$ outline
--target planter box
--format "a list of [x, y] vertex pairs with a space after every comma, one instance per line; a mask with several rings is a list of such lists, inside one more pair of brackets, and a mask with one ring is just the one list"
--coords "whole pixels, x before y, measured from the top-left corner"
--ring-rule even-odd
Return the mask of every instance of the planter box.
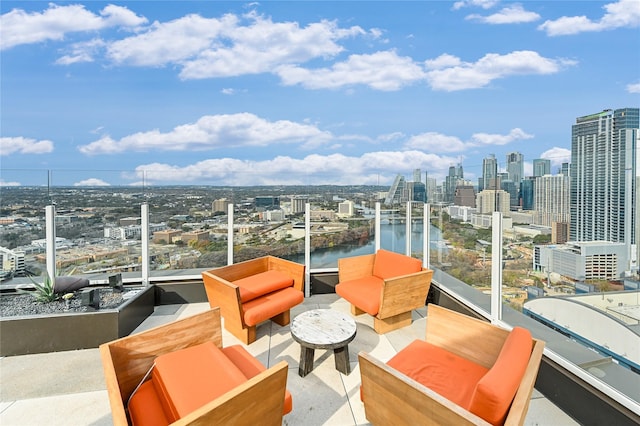
[[96, 348], [103, 343], [128, 335], [144, 321], [154, 311], [155, 299], [154, 287], [149, 285], [114, 309], [102, 309], [90, 312], [76, 313], [60, 313], [48, 315], [38, 315], [7, 317], [0, 318], [0, 356], [8, 356]]

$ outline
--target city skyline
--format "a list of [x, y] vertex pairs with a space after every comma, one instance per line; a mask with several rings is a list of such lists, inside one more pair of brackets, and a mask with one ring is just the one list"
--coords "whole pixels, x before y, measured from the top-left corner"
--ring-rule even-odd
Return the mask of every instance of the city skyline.
[[443, 183], [451, 166], [462, 165], [465, 179], [475, 182], [482, 176], [483, 159], [494, 153], [500, 173], [506, 171], [506, 154], [522, 153], [525, 176], [533, 176], [533, 159], [549, 159], [553, 175], [571, 156], [571, 128], [577, 117], [607, 109], [638, 107], [640, 90], [640, 2], [631, 0], [583, 2], [511, 2], [473, 0], [454, 2], [120, 2], [1, 2], [1, 76], [0, 185], [56, 185], [75, 186], [138, 185], [295, 185], [340, 184], [391, 185], [398, 174], [409, 177], [416, 168]]

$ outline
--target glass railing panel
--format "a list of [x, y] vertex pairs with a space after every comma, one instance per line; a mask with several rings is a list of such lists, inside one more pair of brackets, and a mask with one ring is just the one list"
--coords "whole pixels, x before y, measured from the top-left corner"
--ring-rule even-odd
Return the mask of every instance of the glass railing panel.
[[[149, 185], [145, 186], [145, 199], [149, 207], [149, 226], [150, 230], [149, 263], [152, 277], [164, 272], [168, 275], [199, 275], [201, 270], [223, 266], [229, 262], [227, 256], [229, 219], [227, 206], [235, 199], [237, 190], [232, 187], [201, 184], [171, 186]], [[163, 180], [147, 172], [145, 176], [145, 182], [162, 182]]]
[[4, 260], [0, 266], [0, 285], [31, 283], [27, 276], [32, 275], [38, 276], [46, 272], [45, 257], [45, 206], [49, 204], [48, 172], [41, 170], [28, 170], [7, 168], [3, 166], [0, 170], [0, 249], [3, 253]]
[[108, 282], [110, 276], [121, 274], [124, 282], [140, 282], [143, 256], [141, 242], [142, 234], [141, 205], [144, 200], [144, 189], [142, 185], [115, 186], [111, 182], [118, 182], [123, 174], [133, 173], [129, 171], [74, 170], [52, 170], [50, 174], [50, 199], [55, 208], [56, 246], [56, 276], [82, 275], [94, 282]]

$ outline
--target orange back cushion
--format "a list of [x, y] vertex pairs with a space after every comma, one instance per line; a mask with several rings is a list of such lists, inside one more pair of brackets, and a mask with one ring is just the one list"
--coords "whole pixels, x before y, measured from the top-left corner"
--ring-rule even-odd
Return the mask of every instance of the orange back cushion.
[[515, 327], [508, 336], [494, 365], [477, 384], [469, 405], [468, 410], [494, 425], [502, 425], [527, 367], [531, 354], [533, 342], [532, 337], [529, 331], [520, 327]]
[[238, 286], [239, 288], [241, 300], [244, 303], [278, 290], [293, 286], [294, 280], [288, 274], [278, 271], [270, 270], [241, 279], [232, 282], [233, 284]]
[[373, 275], [378, 277], [384, 280], [385, 279], [396, 277], [418, 272], [422, 269], [422, 266], [420, 260], [401, 254], [381, 249], [376, 252], [373, 268]]
[[152, 375], [152, 381], [163, 405], [165, 413], [170, 421], [175, 421], [248, 380], [239, 368], [235, 366], [213, 342], [208, 342], [162, 355], [156, 358], [155, 365]]

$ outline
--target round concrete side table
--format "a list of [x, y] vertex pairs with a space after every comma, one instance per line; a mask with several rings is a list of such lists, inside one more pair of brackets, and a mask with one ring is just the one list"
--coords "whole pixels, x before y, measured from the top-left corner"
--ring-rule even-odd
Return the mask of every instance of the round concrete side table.
[[290, 326], [292, 338], [301, 345], [299, 369], [299, 376], [304, 377], [313, 370], [314, 356], [315, 349], [332, 349], [334, 352], [335, 368], [346, 376], [351, 372], [349, 360], [348, 345], [356, 336], [356, 322], [349, 316], [331, 309], [316, 309], [302, 313], [293, 319]]

